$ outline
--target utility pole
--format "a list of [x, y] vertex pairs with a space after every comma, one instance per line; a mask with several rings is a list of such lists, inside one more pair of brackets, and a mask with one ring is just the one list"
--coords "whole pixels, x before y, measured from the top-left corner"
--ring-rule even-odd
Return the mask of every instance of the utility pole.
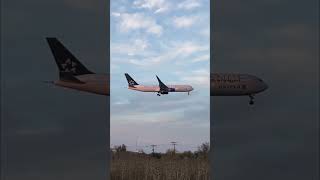
[[176, 148], [175, 148], [177, 144], [177, 142], [171, 142], [172, 146], [173, 144], [174, 153], [176, 153]]
[[138, 138], [140, 137], [137, 137], [136, 142], [136, 152], [139, 152], [138, 147]]
[[154, 149], [157, 145], [152, 144], [151, 146], [152, 148], [152, 154], [154, 154]]

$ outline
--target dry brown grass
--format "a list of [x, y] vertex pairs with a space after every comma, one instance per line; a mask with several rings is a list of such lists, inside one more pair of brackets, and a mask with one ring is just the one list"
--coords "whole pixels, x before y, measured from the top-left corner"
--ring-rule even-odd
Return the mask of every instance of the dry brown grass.
[[112, 154], [111, 169], [111, 180], [209, 180], [209, 163], [207, 157], [198, 158], [190, 157], [188, 158], [179, 156], [179, 154], [171, 155], [164, 155], [159, 159], [150, 155], [133, 153], [131, 152], [118, 152]]

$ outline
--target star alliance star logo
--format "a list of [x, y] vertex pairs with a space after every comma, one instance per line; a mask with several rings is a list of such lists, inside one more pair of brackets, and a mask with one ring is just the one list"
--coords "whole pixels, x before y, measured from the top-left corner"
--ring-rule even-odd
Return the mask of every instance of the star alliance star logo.
[[129, 83], [129, 85], [133, 86], [135, 84], [133, 80], [130, 80]]
[[69, 59], [68, 59], [64, 62], [66, 63], [61, 64], [62, 68], [64, 72], [69, 72], [76, 73], [76, 69], [77, 63], [73, 62]]

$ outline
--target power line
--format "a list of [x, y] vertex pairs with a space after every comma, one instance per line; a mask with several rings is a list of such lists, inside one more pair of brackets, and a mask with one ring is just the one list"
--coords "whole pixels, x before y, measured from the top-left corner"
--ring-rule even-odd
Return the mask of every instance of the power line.
[[[137, 142], [128, 145], [124, 145], [128, 148], [134, 150], [132, 151], [144, 150], [149, 149], [147, 150], [152, 150], [152, 153], [154, 153], [157, 147], [163, 150], [164, 147], [171, 147], [176, 154], [177, 150], [177, 145], [183, 149], [196, 149], [201, 145], [189, 144], [181, 144], [177, 142], [174, 141], [172, 142], [161, 144], [156, 144], [140, 143], [139, 141], [135, 141]], [[119, 145], [114, 144], [109, 144], [112, 146], [109, 148], [113, 149]], [[120, 145], [121, 146], [121, 143]]]

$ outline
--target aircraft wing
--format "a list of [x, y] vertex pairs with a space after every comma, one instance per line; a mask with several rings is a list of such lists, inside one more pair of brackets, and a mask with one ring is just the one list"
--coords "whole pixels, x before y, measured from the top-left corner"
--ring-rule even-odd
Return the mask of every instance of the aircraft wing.
[[159, 83], [160, 91], [167, 92], [169, 91], [169, 88], [160, 80], [158, 76], [156, 76]]

